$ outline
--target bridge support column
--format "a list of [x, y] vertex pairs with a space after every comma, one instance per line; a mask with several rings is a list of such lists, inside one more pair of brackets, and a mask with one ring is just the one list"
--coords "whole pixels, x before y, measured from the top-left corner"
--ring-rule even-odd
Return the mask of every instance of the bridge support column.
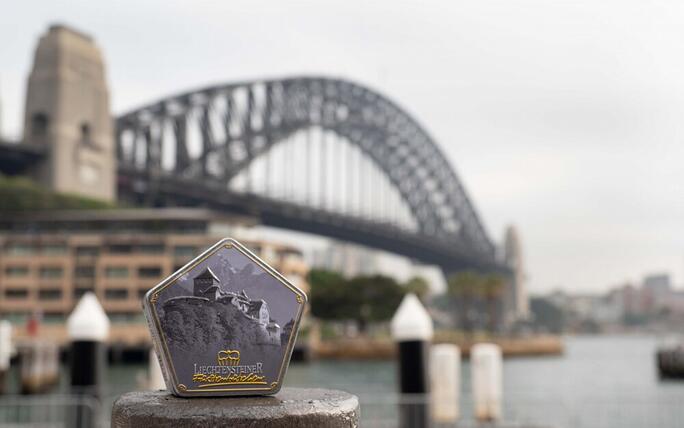
[[111, 422], [113, 428], [143, 427], [152, 428], [172, 426], [176, 428], [185, 428], [203, 426], [228, 426], [236, 428], [263, 426], [274, 428], [312, 428], [316, 427], [339, 428], [351, 428], [359, 426], [359, 403], [357, 397], [342, 391], [322, 389], [283, 388], [276, 396], [252, 397], [202, 398], [180, 398], [163, 391], [132, 392], [124, 394], [114, 403]]
[[89, 36], [61, 25], [53, 25], [46, 34], [41, 37], [34, 57], [33, 67], [28, 80], [25, 115], [24, 143], [46, 146], [48, 155], [46, 160], [31, 171], [32, 176], [47, 187], [59, 192], [72, 193], [109, 201], [115, 199], [116, 172], [114, 142], [103, 59], [99, 49]]

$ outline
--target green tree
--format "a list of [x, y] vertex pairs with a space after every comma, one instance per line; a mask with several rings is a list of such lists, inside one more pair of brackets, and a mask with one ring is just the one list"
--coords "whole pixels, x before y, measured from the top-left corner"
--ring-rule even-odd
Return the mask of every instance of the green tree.
[[559, 334], [564, 331], [565, 317], [564, 312], [550, 300], [542, 297], [532, 297], [530, 300], [530, 309], [532, 313], [535, 324], [536, 325], [552, 333]]
[[0, 212], [12, 212], [45, 210], [68, 209], [98, 209], [115, 208], [113, 204], [106, 202], [81, 196], [54, 192], [24, 177], [7, 177], [0, 175]]
[[400, 285], [393, 278], [381, 275], [373, 275], [371, 276], [358, 276], [348, 281], [347, 288], [348, 292], [353, 295], [356, 305], [353, 318], [357, 321], [361, 331], [365, 331], [368, 324], [372, 322], [379, 322], [389, 320], [397, 309], [405, 293], [404, 288]]
[[419, 276], [415, 276], [410, 279], [404, 285], [404, 289], [406, 293], [414, 293], [424, 304], [430, 289], [428, 281], [424, 278]]
[[324, 270], [314, 269], [309, 272], [311, 312], [314, 317], [326, 320], [353, 320], [357, 322], [360, 331], [365, 331], [368, 323], [386, 321], [392, 317], [405, 293], [405, 289], [391, 277], [381, 275], [359, 276], [347, 280], [338, 273]]
[[496, 332], [499, 321], [499, 314], [502, 307], [502, 297], [504, 293], [506, 283], [504, 279], [501, 275], [494, 274], [490, 274], [482, 277], [481, 288], [481, 292], [486, 301], [488, 310], [488, 330], [492, 333]]
[[354, 317], [354, 308], [355, 302], [352, 295], [346, 289], [346, 280], [341, 274], [332, 271], [317, 269], [312, 269], [309, 273], [308, 279], [310, 286], [310, 303], [312, 315], [317, 318], [327, 320], [335, 320], [350, 319]]
[[480, 296], [483, 279], [481, 275], [471, 271], [463, 271], [449, 277], [447, 283], [447, 293], [450, 297], [454, 314], [459, 313], [460, 323], [467, 334], [473, 333], [473, 325], [471, 321], [471, 315], [477, 302], [478, 297]]

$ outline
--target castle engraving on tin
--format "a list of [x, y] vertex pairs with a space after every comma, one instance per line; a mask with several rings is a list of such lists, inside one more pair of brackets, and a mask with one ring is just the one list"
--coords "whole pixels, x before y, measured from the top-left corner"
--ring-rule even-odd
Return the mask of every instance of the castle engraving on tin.
[[144, 300], [144, 308], [168, 389], [178, 396], [236, 395], [274, 394], [279, 390], [289, 361], [306, 299], [305, 294], [272, 268], [234, 240], [225, 238], [148, 292]]

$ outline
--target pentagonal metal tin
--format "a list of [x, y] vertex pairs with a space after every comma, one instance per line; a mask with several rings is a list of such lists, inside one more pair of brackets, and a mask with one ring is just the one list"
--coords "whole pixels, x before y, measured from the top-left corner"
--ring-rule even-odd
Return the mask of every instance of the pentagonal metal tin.
[[288, 366], [306, 301], [306, 295], [279, 273], [235, 240], [227, 238], [220, 241], [147, 292], [143, 301], [143, 307], [168, 390], [181, 397], [247, 395], [266, 395], [278, 393]]

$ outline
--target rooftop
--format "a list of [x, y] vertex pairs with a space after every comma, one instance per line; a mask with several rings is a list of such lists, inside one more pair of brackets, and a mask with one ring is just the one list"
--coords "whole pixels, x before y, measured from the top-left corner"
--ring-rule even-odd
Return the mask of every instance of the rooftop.
[[91, 36], [85, 33], [75, 29], [67, 25], [60, 23], [56, 23], [49, 26], [49, 32], [55, 33], [58, 32], [65, 32], [88, 41], [92, 41], [93, 40]]
[[211, 223], [224, 223], [233, 225], [248, 226], [255, 224], [255, 220], [249, 217], [230, 215], [202, 208], [131, 208], [125, 209], [64, 210], [27, 211], [19, 214], [8, 212], [0, 214], [0, 232], [50, 232], [65, 231], [74, 232], [143, 230], [147, 232], [166, 232], [170, 230], [177, 232], [206, 232]]
[[215, 281], [220, 282], [219, 280], [209, 267], [204, 270], [204, 271], [194, 278], [195, 279], [211, 279]]

